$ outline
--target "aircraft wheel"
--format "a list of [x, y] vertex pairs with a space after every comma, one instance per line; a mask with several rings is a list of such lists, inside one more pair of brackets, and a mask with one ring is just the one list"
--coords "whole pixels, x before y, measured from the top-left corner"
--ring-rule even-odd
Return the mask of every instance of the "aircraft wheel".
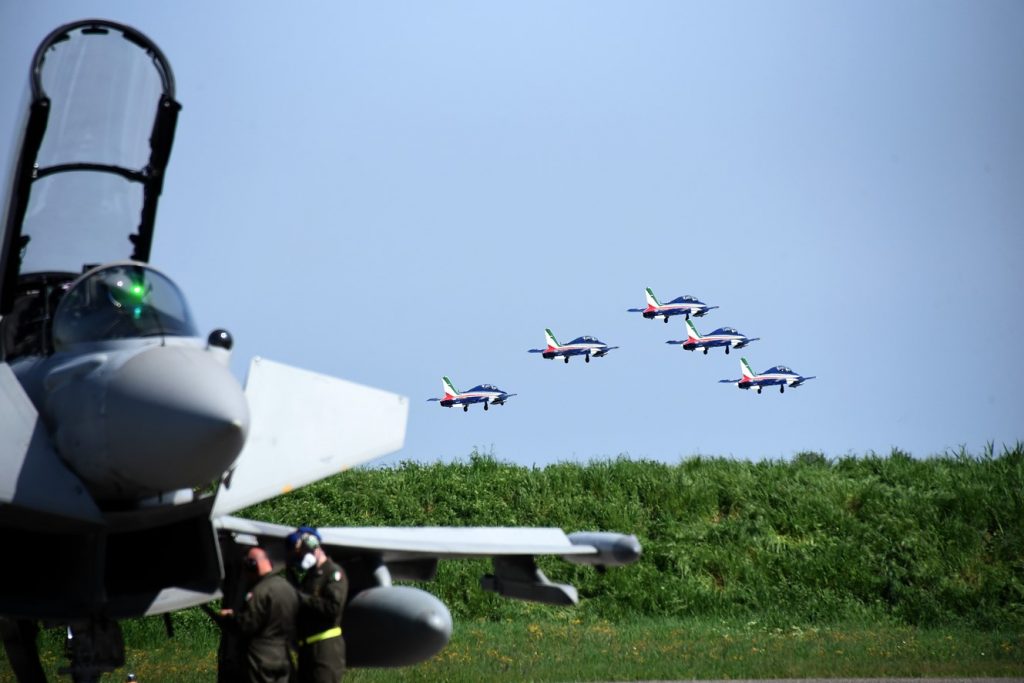
[[665, 316], [663, 320], [663, 322], [667, 324], [669, 321], [669, 317], [667, 316]]
[[725, 352], [727, 356], [730, 352], [730, 348], [728, 345], [725, 348]]
[[463, 408], [464, 412], [468, 412], [468, 404], [464, 405], [463, 404]]
[[564, 361], [567, 365], [569, 362], [569, 356], [565, 356], [564, 359]]
[[488, 402], [487, 404], [485, 401], [484, 405], [484, 409], [486, 412], [489, 408]]
[[780, 387], [780, 393], [784, 393], [785, 387], [786, 386], [782, 385]]
[[590, 362], [590, 356], [588, 353], [585, 357], [585, 362], [588, 363]]
[[705, 355], [709, 354], [708, 353], [708, 348], [704, 348], [703, 353]]
[[759, 396], [762, 392], [762, 390], [760, 386], [758, 386], [756, 391]]

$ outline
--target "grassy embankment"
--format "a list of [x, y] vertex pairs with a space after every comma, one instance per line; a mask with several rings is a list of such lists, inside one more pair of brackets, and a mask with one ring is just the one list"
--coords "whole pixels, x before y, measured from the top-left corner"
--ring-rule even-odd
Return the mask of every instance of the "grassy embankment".
[[[646, 554], [637, 565], [601, 573], [548, 558], [539, 563], [552, 580], [576, 584], [584, 601], [573, 611], [504, 600], [478, 590], [478, 577], [489, 569], [487, 561], [442, 562], [436, 582], [423, 586], [448, 603], [457, 624], [452, 644], [430, 663], [400, 671], [354, 671], [351, 680], [485, 680], [549, 680], [617, 678], [974, 675], [1024, 675], [1024, 449], [1020, 445], [1000, 455], [953, 455], [917, 460], [896, 451], [888, 457], [846, 457], [830, 461], [818, 454], [804, 453], [790, 462], [748, 462], [694, 457], [675, 466], [624, 459], [532, 469], [505, 464], [476, 454], [463, 464], [404, 465], [394, 470], [356, 470], [247, 511], [247, 515], [288, 524], [349, 525], [553, 525], [570, 530], [598, 528], [631, 531], [640, 537]], [[212, 681], [216, 635], [201, 613], [175, 615], [178, 635], [173, 645], [161, 640], [159, 621], [126, 625], [128, 641], [149, 651], [131, 653], [129, 665], [150, 680]], [[47, 659], [56, 665], [58, 634], [48, 634]]]

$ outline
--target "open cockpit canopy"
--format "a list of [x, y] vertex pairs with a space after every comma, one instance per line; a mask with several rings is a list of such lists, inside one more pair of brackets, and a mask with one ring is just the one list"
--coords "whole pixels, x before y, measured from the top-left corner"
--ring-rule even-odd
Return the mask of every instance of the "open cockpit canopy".
[[180, 105], [174, 100], [174, 81], [170, 66], [156, 44], [133, 28], [105, 20], [84, 20], [62, 26], [48, 35], [37, 48], [30, 69], [30, 102], [19, 155], [12, 169], [5, 213], [0, 228], [0, 359], [52, 353], [52, 315], [72, 280], [96, 265], [129, 259], [143, 263], [149, 260], [157, 204], [170, 154]]
[[171, 68], [157, 46], [135, 29], [105, 20], [84, 20], [60, 27], [43, 40], [33, 58], [30, 76], [31, 100], [19, 156], [14, 167], [0, 247], [0, 316], [10, 312], [17, 294], [19, 276], [34, 273], [67, 273], [76, 276], [89, 266], [124, 259], [148, 262], [157, 202], [173, 140], [179, 105], [174, 99], [174, 83]]

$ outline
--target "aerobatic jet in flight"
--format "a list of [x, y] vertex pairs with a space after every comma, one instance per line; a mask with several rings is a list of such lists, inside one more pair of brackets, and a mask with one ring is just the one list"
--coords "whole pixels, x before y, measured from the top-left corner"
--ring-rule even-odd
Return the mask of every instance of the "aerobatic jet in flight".
[[540, 353], [545, 359], [553, 359], [561, 356], [567, 364], [571, 356], [583, 355], [589, 364], [591, 357], [601, 357], [605, 355], [611, 350], [618, 348], [617, 346], [610, 346], [592, 336], [577, 337], [565, 345], [559, 343], [549, 328], [545, 328], [545, 337], [547, 345], [545, 349], [530, 349], [529, 353]]
[[742, 389], [754, 388], [759, 395], [764, 386], [778, 386], [783, 394], [786, 387], [797, 387], [808, 380], [816, 378], [812, 376], [802, 376], [785, 366], [774, 366], [759, 374], [755, 374], [751, 369], [748, 362], [745, 358], [741, 358], [741, 367], [742, 377], [738, 379], [728, 379], [720, 380], [720, 383], [731, 383]]
[[687, 320], [691, 315], [702, 317], [709, 311], [719, 307], [717, 306], [709, 306], [695, 297], [690, 295], [680, 296], [662, 305], [649, 286], [645, 291], [647, 307], [642, 309], [638, 308], [627, 309], [631, 312], [641, 312], [644, 318], [653, 319], [659, 317], [663, 317], [665, 323], [669, 322], [669, 317], [676, 315], [684, 315]]
[[725, 354], [729, 353], [731, 348], [743, 348], [750, 343], [759, 339], [747, 337], [733, 328], [727, 327], [718, 328], [706, 336], [702, 336], [696, 329], [692, 322], [688, 318], [685, 322], [689, 337], [685, 340], [672, 340], [665, 342], [669, 344], [680, 345], [686, 350], [702, 349], [706, 356], [709, 348], [718, 347], [725, 347]]
[[478, 385], [465, 392], [460, 392], [455, 389], [449, 377], [443, 375], [442, 382], [443, 398], [431, 398], [427, 401], [437, 401], [444, 407], [462, 406], [463, 410], [468, 412], [469, 405], [476, 403], [483, 403], [484, 410], [488, 410], [489, 405], [503, 405], [508, 398], [517, 395], [505, 392], [494, 385], [486, 384]]

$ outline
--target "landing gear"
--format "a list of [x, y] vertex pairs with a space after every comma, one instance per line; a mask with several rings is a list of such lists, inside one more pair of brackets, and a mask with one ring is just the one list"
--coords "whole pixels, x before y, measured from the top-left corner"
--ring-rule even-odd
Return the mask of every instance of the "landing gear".
[[564, 359], [564, 361], [567, 365], [569, 362], [569, 356], [565, 356]]
[[667, 324], [669, 321], [669, 316], [665, 316], [663, 320], [663, 322]]
[[785, 385], [781, 385], [780, 388], [780, 393], [784, 393], [785, 387]]
[[727, 356], [730, 352], [730, 346], [727, 345], [725, 348], [725, 353]]
[[758, 386], [756, 389], [756, 393], [760, 395], [762, 392], [762, 387]]
[[706, 355], [708, 354], [708, 349], [706, 346], [703, 350], [703, 354]]
[[0, 633], [10, 666], [13, 671], [16, 680], [34, 683], [45, 683], [46, 677], [40, 662], [37, 645], [38, 626], [35, 621], [27, 620], [17, 620], [6, 617], [0, 617]]
[[468, 412], [468, 404], [464, 404], [463, 407], [464, 412]]
[[94, 618], [87, 621], [69, 624], [65, 649], [66, 654], [70, 662], [70, 666], [60, 668], [59, 673], [71, 676], [74, 683], [99, 683], [102, 673], [109, 672], [124, 666], [124, 644], [120, 627], [116, 621], [103, 618]]
[[484, 405], [484, 409], [486, 412], [489, 408], [489, 405], [485, 400]]
[[585, 357], [585, 362], [588, 363], [590, 362], [590, 354], [586, 354]]

